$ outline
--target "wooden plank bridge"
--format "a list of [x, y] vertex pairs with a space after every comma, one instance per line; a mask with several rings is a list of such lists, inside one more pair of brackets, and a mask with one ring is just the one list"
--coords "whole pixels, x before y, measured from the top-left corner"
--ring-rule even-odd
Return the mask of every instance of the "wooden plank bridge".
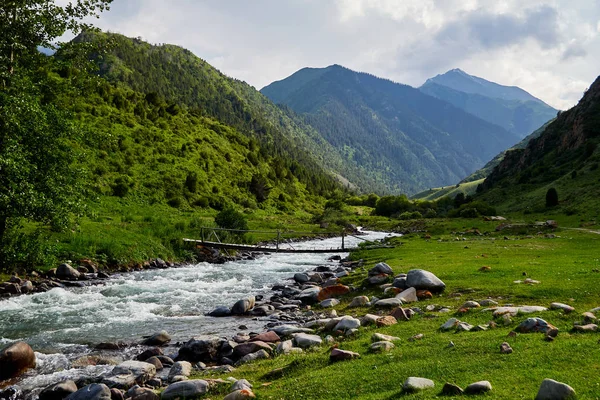
[[[223, 250], [275, 253], [333, 253], [348, 252], [359, 249], [359, 247], [346, 247], [345, 242], [346, 236], [351, 236], [366, 242], [372, 243], [371, 245], [360, 247], [362, 249], [384, 248], [391, 246], [380, 245], [359, 236], [346, 234], [345, 231], [340, 232], [339, 236], [331, 236], [341, 238], [340, 247], [336, 248], [296, 248], [293, 246], [302, 242], [293, 242], [284, 238], [284, 236], [289, 235], [296, 237], [301, 236], [319, 236], [324, 234], [313, 232], [275, 231], [238, 230], [219, 228], [201, 227], [201, 239], [192, 239], [184, 238], [183, 241], [194, 244], [196, 248], [211, 248]], [[232, 233], [238, 236], [248, 233], [273, 235], [276, 238], [266, 243], [259, 243], [254, 245], [237, 243], [228, 243], [221, 241], [217, 232], [225, 232], [227, 237]]]

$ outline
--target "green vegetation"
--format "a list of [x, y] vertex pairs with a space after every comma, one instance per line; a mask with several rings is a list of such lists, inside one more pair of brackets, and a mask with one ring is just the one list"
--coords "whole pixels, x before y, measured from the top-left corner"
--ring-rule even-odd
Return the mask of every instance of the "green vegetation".
[[445, 197], [453, 198], [460, 193], [466, 196], [475, 194], [478, 186], [480, 184], [484, 181], [484, 178], [469, 182], [461, 183], [454, 185], [436, 188], [432, 188], [428, 190], [412, 195], [409, 199], [416, 200], [420, 200], [433, 201]]
[[262, 93], [269, 97], [274, 102], [290, 108], [301, 116], [306, 123], [312, 126], [343, 156], [345, 169], [340, 173], [363, 191], [372, 191], [382, 194], [416, 193], [428, 187], [439, 186], [458, 181], [478, 168], [498, 153], [518, 141], [518, 137], [498, 126], [482, 120], [446, 102], [427, 95], [412, 87], [399, 84], [367, 74], [352, 71], [337, 65], [321, 69], [306, 68], [281, 81], [276, 82], [262, 89]]
[[554, 188], [560, 196], [550, 203], [558, 205], [552, 211], [553, 215], [563, 214], [578, 216], [583, 221], [596, 220], [600, 217], [598, 203], [600, 193], [598, 165], [600, 161], [599, 141], [600, 121], [600, 102], [597, 97], [600, 90], [600, 79], [596, 79], [577, 106], [568, 111], [562, 112], [538, 137], [530, 140], [525, 149], [515, 149], [507, 152], [502, 162], [495, 168], [482, 185], [483, 192], [477, 197], [497, 207], [501, 213], [516, 212], [525, 214], [546, 212], [546, 195], [549, 189]]
[[[351, 337], [337, 336], [336, 343], [339, 348], [360, 353], [360, 359], [336, 363], [329, 363], [330, 348], [326, 345], [304, 354], [281, 356], [237, 368], [236, 377], [246, 378], [253, 384], [258, 397], [266, 399], [352, 399], [388, 399], [392, 398], [425, 399], [437, 398], [445, 381], [455, 383], [462, 387], [479, 380], [489, 380], [494, 388], [485, 398], [504, 399], [530, 399], [534, 397], [543, 379], [550, 378], [569, 384], [576, 390], [579, 398], [594, 398], [598, 390], [594, 383], [597, 373], [597, 334], [571, 332], [574, 322], [581, 320], [580, 313], [600, 305], [600, 296], [591, 283], [596, 280], [600, 264], [595, 250], [600, 244], [600, 234], [566, 230], [554, 231], [555, 237], [537, 234], [540, 228], [521, 225], [515, 230], [494, 231], [499, 223], [479, 220], [453, 220], [440, 231], [445, 222], [440, 220], [435, 229], [394, 239], [395, 248], [365, 251], [353, 254], [353, 259], [365, 259], [365, 268], [343, 279], [343, 284], [350, 284], [361, 289], [342, 298], [341, 304], [335, 307], [339, 315], [361, 316], [374, 310], [365, 308], [354, 309], [346, 308], [352, 297], [363, 294], [381, 296], [381, 288], [365, 286], [366, 270], [381, 261], [388, 263], [397, 274], [419, 267], [433, 272], [448, 285], [444, 294], [412, 305], [424, 310], [423, 314], [416, 314], [410, 321], [387, 327], [360, 327], [358, 335]], [[480, 300], [488, 298], [504, 304], [549, 306], [551, 302], [560, 301], [574, 306], [576, 311], [570, 314], [555, 310], [514, 317], [506, 326], [501, 318], [494, 319], [491, 313], [477, 309], [464, 313], [443, 313], [424, 311], [428, 305], [444, 305], [456, 311], [466, 300]], [[559, 328], [559, 336], [552, 342], [543, 341], [543, 334], [520, 334], [514, 338], [506, 335], [529, 316], [539, 316]], [[482, 332], [441, 332], [438, 328], [452, 316], [476, 326], [495, 320], [499, 327]], [[389, 353], [369, 353], [370, 338], [374, 331], [402, 338]], [[413, 394], [402, 394], [401, 385], [408, 376], [420, 376], [435, 380], [435, 389]], [[500, 354], [499, 345], [507, 341], [515, 351], [511, 354]], [[542, 283], [531, 285], [513, 283], [524, 278], [523, 274]], [[287, 368], [278, 375], [267, 375], [273, 368]], [[412, 342], [407, 339], [422, 332], [423, 339]], [[226, 394], [227, 386], [220, 386], [215, 393]], [[211, 378], [225, 378], [229, 375], [212, 374]], [[528, 221], [509, 221], [516, 226]], [[488, 271], [479, 271], [482, 266], [491, 267]], [[422, 238], [427, 234], [431, 236], [430, 240]], [[452, 340], [454, 347], [447, 347]]]

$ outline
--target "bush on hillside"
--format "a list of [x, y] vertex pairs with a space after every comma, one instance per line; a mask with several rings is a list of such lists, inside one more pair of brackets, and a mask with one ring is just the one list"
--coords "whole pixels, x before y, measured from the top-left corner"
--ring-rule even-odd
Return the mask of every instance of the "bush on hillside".
[[558, 206], [559, 202], [557, 190], [554, 188], [549, 188], [546, 194], [546, 207], [553, 207]]
[[241, 230], [248, 230], [248, 226], [246, 218], [243, 214], [235, 210], [233, 206], [229, 205], [219, 212], [215, 218], [215, 222], [219, 227], [224, 229]]

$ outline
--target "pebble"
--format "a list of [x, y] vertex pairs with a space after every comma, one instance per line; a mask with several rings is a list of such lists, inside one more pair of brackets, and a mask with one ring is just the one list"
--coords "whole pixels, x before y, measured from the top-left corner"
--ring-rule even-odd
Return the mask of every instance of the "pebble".
[[569, 313], [575, 310], [575, 308], [569, 305], [563, 303], [555, 302], [553, 303], [551, 303], [550, 308], [553, 309], [558, 309], [562, 310], [566, 313]]
[[444, 395], [451, 396], [462, 395], [464, 391], [463, 390], [463, 389], [458, 386], [454, 384], [449, 383], [445, 383], [445, 384], [442, 389], [442, 394]]
[[361, 307], [366, 306], [369, 302], [369, 298], [366, 296], [358, 296], [354, 298], [348, 306], [349, 307], [353, 308], [356, 307]]
[[380, 341], [378, 342], [372, 343], [368, 349], [372, 352], [388, 352], [392, 350], [395, 346], [394, 344], [388, 341]]
[[514, 351], [513, 350], [510, 345], [506, 342], [503, 342], [500, 346], [500, 350], [502, 354], [510, 354]]
[[459, 325], [462, 322], [455, 318], [451, 318], [445, 322], [440, 328], [440, 330], [445, 331], [453, 329]]
[[331, 362], [335, 362], [353, 359], [360, 357], [361, 356], [357, 353], [351, 351], [343, 350], [337, 348], [333, 348], [330, 354], [330, 360]]
[[372, 342], [386, 341], [391, 342], [398, 341], [402, 340], [398, 337], [392, 336], [379, 333], [374, 333], [371, 337]]
[[460, 308], [477, 308], [481, 306], [478, 302], [474, 301], [468, 301], [464, 303]]
[[424, 338], [424, 334], [420, 333], [421, 334], [417, 334], [408, 339], [409, 341], [413, 342], [418, 340], [422, 340]]

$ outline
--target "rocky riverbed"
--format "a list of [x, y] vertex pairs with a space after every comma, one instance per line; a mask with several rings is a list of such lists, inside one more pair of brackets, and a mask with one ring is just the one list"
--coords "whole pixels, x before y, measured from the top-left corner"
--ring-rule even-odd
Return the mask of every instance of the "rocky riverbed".
[[[307, 255], [272, 254], [260, 257], [250, 256], [224, 265], [202, 264], [169, 269], [152, 266], [145, 270], [118, 274], [107, 279], [100, 285], [90, 285], [92, 280], [66, 280], [70, 282], [86, 282], [80, 287], [61, 287], [27, 296], [12, 297], [0, 303], [0, 316], [3, 322], [0, 326], [0, 341], [4, 345], [24, 340], [35, 349], [37, 367], [21, 376], [16, 383], [16, 389], [28, 393], [27, 398], [35, 398], [43, 388], [55, 382], [72, 379], [81, 385], [112, 373], [114, 365], [140, 356], [148, 344], [141, 344], [142, 336], [160, 327], [169, 331], [171, 340], [160, 350], [178, 360], [178, 350], [191, 337], [207, 338], [215, 335], [228, 337], [240, 327], [248, 334], [288, 322], [303, 323], [318, 316], [301, 309], [307, 307], [297, 295], [296, 282], [288, 286], [286, 280], [295, 274], [322, 268], [318, 275], [330, 279], [336, 275], [348, 273], [359, 264], [337, 264], [343, 254], [330, 261], [323, 254]], [[219, 304], [233, 306], [238, 298], [248, 301], [253, 296], [255, 304], [241, 317], [216, 318], [203, 315]], [[295, 247], [322, 245], [326, 248], [335, 247], [332, 242], [340, 239], [318, 240], [318, 242], [296, 243]], [[382, 239], [386, 233], [367, 233], [367, 239]], [[238, 362], [239, 349], [230, 363]], [[96, 274], [81, 270], [79, 274]]]

